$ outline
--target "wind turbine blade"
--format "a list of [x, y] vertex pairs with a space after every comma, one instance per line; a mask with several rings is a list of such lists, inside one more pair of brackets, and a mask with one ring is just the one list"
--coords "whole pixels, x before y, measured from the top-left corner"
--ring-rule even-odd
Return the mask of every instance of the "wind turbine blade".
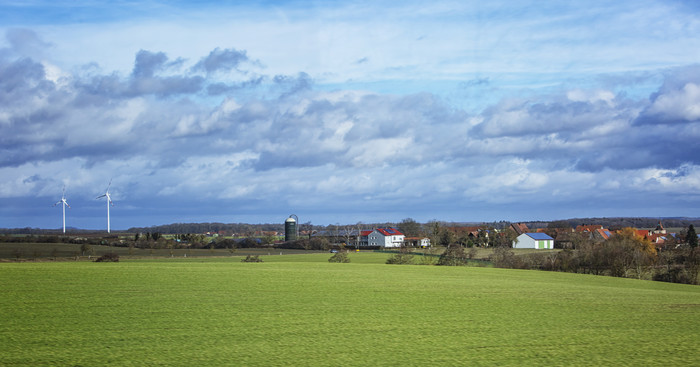
[[63, 200], [63, 203], [67, 206], [69, 207], [67, 208], [71, 208], [69, 204], [68, 204], [66, 200]]
[[63, 202], [61, 201], [56, 202], [53, 206], [54, 207]]
[[106, 194], [102, 194], [104, 195], [101, 195], [95, 198], [98, 199], [104, 197], [106, 197]]

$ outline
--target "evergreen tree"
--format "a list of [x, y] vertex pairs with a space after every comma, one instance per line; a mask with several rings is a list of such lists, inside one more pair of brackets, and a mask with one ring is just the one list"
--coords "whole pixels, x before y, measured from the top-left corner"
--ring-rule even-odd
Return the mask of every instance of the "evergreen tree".
[[688, 229], [686, 236], [687, 242], [689, 246], [693, 249], [697, 247], [698, 245], [698, 239], [697, 234], [693, 225], [691, 224]]

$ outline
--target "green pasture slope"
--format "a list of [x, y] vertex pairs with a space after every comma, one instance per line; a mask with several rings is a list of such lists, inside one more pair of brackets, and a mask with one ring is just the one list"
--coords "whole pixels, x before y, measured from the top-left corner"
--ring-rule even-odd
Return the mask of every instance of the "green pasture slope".
[[132, 260], [115, 263], [70, 262], [0, 263], [0, 366], [181, 366], [300, 365], [305, 366], [394, 365], [528, 365], [567, 366], [619, 365], [638, 366], [661, 365], [683, 366], [700, 364], [700, 287], [576, 274], [466, 267], [406, 266], [381, 264], [388, 254], [351, 253], [351, 264], [327, 263], [329, 254], [264, 256], [265, 263], [241, 263], [239, 258]]

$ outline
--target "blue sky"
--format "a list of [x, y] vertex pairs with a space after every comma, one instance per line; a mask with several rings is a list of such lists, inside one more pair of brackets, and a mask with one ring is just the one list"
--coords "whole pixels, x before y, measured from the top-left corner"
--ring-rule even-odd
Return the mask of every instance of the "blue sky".
[[408, 217], [421, 221], [547, 220], [593, 216], [700, 216], [700, 8], [694, 2], [668, 1], [513, 2], [509, 1], [357, 2], [295, 1], [246, 2], [84, 1], [0, 1], [0, 227], [61, 227], [61, 209], [52, 207], [66, 186], [68, 226], [92, 229], [106, 228], [105, 204], [95, 199], [112, 180], [112, 227], [118, 229], [178, 222], [282, 222], [290, 213], [316, 224], [399, 221]]

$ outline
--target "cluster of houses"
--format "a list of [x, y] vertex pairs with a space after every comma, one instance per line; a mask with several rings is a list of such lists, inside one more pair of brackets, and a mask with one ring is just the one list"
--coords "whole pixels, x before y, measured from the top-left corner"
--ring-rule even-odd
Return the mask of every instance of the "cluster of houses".
[[[514, 223], [509, 226], [517, 235], [516, 239], [512, 242], [512, 248], [523, 249], [555, 249], [555, 241], [559, 249], [573, 246], [570, 234], [577, 233], [582, 234], [592, 241], [601, 242], [610, 238], [615, 233], [601, 225], [580, 225], [575, 228], [551, 228], [530, 230], [524, 223]], [[345, 238], [346, 244], [360, 248], [395, 248], [403, 246], [420, 247], [431, 247], [430, 239], [426, 237], [407, 237], [396, 228], [378, 228], [371, 230], [359, 231], [349, 230], [349, 232], [341, 231], [335, 233], [336, 237]], [[667, 232], [660, 222], [655, 229], [647, 230], [636, 230], [640, 237], [650, 241], [657, 246], [661, 246], [672, 238], [675, 238], [676, 234]], [[474, 239], [480, 236], [488, 238], [490, 231], [482, 227], [445, 227], [458, 236], [466, 236]], [[320, 232], [314, 235], [328, 236], [328, 233]]]
[[[575, 228], [541, 228], [530, 230], [525, 223], [512, 223], [509, 228], [513, 230], [517, 236], [512, 243], [512, 248], [523, 249], [554, 249], [556, 244], [556, 248], [569, 248], [573, 246], [572, 234], [579, 233], [596, 242], [601, 242], [610, 238], [615, 233], [601, 225], [580, 225]], [[330, 239], [334, 243], [345, 243], [347, 247], [366, 248], [396, 248], [404, 246], [426, 248], [431, 246], [430, 238], [425, 236], [413, 237], [407, 237], [396, 228], [384, 227], [371, 230], [347, 229], [338, 229], [334, 231], [303, 231], [299, 233], [302, 237], [324, 237]], [[657, 246], [662, 246], [668, 241], [676, 237], [676, 233], [668, 233], [660, 221], [655, 229], [647, 230], [636, 230], [640, 237], [650, 241]], [[462, 238], [466, 237], [475, 241], [478, 237], [487, 238], [492, 235], [491, 230], [481, 227], [443, 227], [458, 237]], [[279, 232], [265, 231], [257, 231], [255, 235], [280, 236]]]
[[[388, 228], [378, 228], [371, 230], [360, 231], [352, 230], [340, 230], [335, 232], [321, 231], [313, 234], [316, 236], [335, 237], [337, 242], [344, 242], [349, 246], [355, 246], [359, 248], [396, 248], [404, 246], [427, 248], [431, 245], [430, 238], [426, 237], [407, 237], [396, 228], [386, 227]], [[554, 249], [554, 239], [546, 234], [539, 232], [530, 232], [524, 224], [514, 224], [520, 233], [517, 239], [513, 244], [513, 248]], [[489, 234], [489, 230], [479, 227], [446, 227], [445, 229], [450, 231], [459, 236], [465, 235], [470, 238], [475, 238], [481, 235], [488, 238]]]
[[426, 237], [407, 237], [396, 228], [388, 227], [383, 228], [376, 228], [372, 230], [364, 230], [360, 231], [356, 230], [320, 231], [314, 232], [312, 236], [321, 237], [332, 237], [336, 239], [332, 242], [344, 243], [348, 246], [362, 248], [396, 248], [404, 246], [423, 247], [430, 247], [430, 239]]
[[[560, 248], [572, 247], [571, 233], [577, 233], [582, 234], [592, 241], [599, 242], [607, 240], [615, 233], [601, 225], [580, 225], [575, 228], [556, 228], [538, 229], [534, 231], [530, 231], [524, 223], [515, 223], [510, 226], [518, 235], [517, 240], [513, 244], [513, 248], [535, 248], [542, 249], [553, 248], [555, 240]], [[677, 234], [667, 232], [660, 221], [656, 228], [648, 230], [636, 229], [636, 232], [639, 237], [649, 241], [656, 246], [660, 247], [676, 238]]]

